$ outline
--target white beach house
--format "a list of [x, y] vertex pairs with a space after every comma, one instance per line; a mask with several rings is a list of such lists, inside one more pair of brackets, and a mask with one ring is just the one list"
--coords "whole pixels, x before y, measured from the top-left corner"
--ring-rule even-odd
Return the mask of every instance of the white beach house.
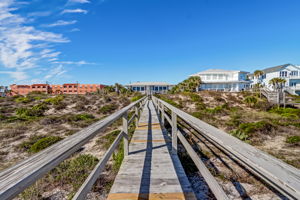
[[210, 69], [191, 75], [192, 76], [199, 76], [201, 79], [202, 83], [200, 87], [200, 90], [209, 90], [224, 91], [228, 91], [235, 92], [247, 89], [250, 85], [250, 81], [246, 79], [249, 72], [242, 71], [236, 70], [211, 69]]
[[131, 83], [124, 86], [134, 91], [139, 92], [143, 94], [152, 94], [161, 93], [165, 93], [171, 89], [174, 86], [170, 84], [165, 82], [134, 82], [136, 83]]
[[282, 78], [286, 80], [285, 84], [284, 89], [293, 94], [297, 94], [300, 95], [300, 67], [292, 64], [286, 64], [273, 67], [272, 67], [261, 70], [263, 73], [263, 75], [259, 77], [255, 77], [254, 74], [249, 74], [249, 77], [252, 81], [252, 86], [255, 84], [259, 83], [264, 87], [269, 89], [272, 90], [274, 89], [272, 85], [269, 84], [269, 81], [274, 78]]

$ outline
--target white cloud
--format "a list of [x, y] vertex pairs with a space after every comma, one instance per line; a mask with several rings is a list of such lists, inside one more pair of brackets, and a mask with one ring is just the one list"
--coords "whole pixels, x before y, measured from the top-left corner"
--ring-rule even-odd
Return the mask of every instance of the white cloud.
[[51, 70], [51, 71], [43, 78], [47, 80], [53, 78], [58, 77], [67, 72], [63, 67], [64, 66], [60, 65], [56, 67]]
[[43, 25], [45, 27], [51, 27], [62, 26], [71, 25], [77, 23], [77, 21], [75, 20], [69, 21], [59, 20], [56, 22], [51, 24]]
[[92, 65], [96, 63], [92, 63], [84, 61], [56, 61], [52, 63], [61, 64], [76, 65]]
[[71, 32], [77, 32], [81, 30], [78, 28], [74, 28], [69, 31]]
[[[24, 70], [36, 67], [39, 67], [39, 63], [46, 60], [51, 59], [55, 60], [60, 53], [54, 50], [49, 50], [48, 47], [54, 43], [61, 43], [70, 42], [61, 34], [54, 33], [39, 30], [32, 26], [24, 25], [29, 19], [11, 12], [17, 10], [16, 6], [21, 4], [17, 4], [15, 0], [1, 0], [0, 3], [0, 67], [13, 69], [16, 71], [2, 71], [1, 74], [8, 74], [12, 77], [17, 80], [22, 80], [30, 77], [28, 75]], [[53, 64], [50, 61], [49, 64]]]
[[19, 81], [24, 80], [28, 78], [29, 78], [27, 74], [25, 73], [27, 72], [19, 71], [0, 71], [0, 74], [7, 74], [11, 76], [15, 81]]
[[27, 15], [30, 17], [43, 17], [51, 15], [51, 12], [49, 11], [40, 11], [36, 12], [32, 12]]
[[70, 0], [67, 2], [72, 3], [90, 3], [90, 1], [88, 0]]
[[61, 13], [61, 14], [70, 13], [80, 13], [87, 14], [87, 12], [89, 11], [85, 10], [79, 8], [77, 9], [64, 9]]

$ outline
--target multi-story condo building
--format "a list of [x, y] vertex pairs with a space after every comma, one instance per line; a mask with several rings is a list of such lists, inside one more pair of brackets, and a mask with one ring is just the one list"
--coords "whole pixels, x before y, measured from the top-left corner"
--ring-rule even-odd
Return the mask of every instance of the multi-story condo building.
[[242, 71], [236, 70], [211, 69], [210, 69], [205, 71], [204, 71], [191, 75], [192, 76], [198, 76], [201, 78], [202, 84], [201, 84], [199, 89], [202, 90], [207, 90], [226, 91], [235, 92], [243, 90], [248, 89], [250, 85], [250, 81], [247, 79], [247, 75], [249, 72]]
[[0, 97], [3, 97], [7, 95], [8, 91], [8, 87], [6, 86], [0, 86]]
[[249, 78], [252, 80], [251, 86], [255, 85], [255, 84], [259, 83], [264, 87], [272, 90], [276, 89], [270, 84], [269, 85], [269, 81], [274, 78], [281, 78], [286, 80], [284, 87], [284, 89], [293, 94], [297, 94], [300, 95], [300, 67], [295, 65], [290, 64], [286, 64], [273, 67], [272, 67], [261, 70], [264, 74], [258, 77], [254, 76], [254, 74], [249, 74]]
[[152, 94], [161, 93], [165, 93], [173, 87], [173, 85], [163, 82], [134, 82], [136, 83], [131, 83], [124, 86], [134, 91], [139, 92], [143, 94]]
[[69, 83], [71, 84], [55, 85], [43, 84], [23, 85], [15, 85], [17, 84], [10, 85], [11, 91], [11, 95], [26, 95], [31, 92], [41, 92], [47, 94], [83, 94], [96, 92], [101, 89], [104, 88], [104, 85], [98, 84], [87, 84]]

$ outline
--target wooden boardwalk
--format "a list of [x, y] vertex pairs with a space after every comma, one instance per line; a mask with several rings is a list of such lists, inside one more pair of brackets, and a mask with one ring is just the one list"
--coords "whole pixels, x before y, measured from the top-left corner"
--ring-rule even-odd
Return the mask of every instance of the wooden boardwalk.
[[108, 200], [157, 200], [164, 199], [173, 200], [196, 199], [190, 184], [177, 155], [171, 153], [169, 136], [162, 130], [157, 114], [152, 101], [148, 101], [142, 111], [140, 119], [129, 146], [129, 155], [124, 158], [123, 162], [109, 194]]

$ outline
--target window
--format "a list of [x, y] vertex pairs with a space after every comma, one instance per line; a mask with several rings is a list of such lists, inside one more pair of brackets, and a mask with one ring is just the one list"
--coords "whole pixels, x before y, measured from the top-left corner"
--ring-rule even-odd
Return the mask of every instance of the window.
[[131, 88], [134, 90], [132, 91], [137, 91], [136, 87]]
[[223, 75], [221, 74], [219, 74], [218, 77], [219, 80], [222, 80], [223, 79]]
[[141, 91], [144, 91], [146, 89], [143, 87], [141, 87]]
[[137, 87], [137, 91], [140, 91], [140, 87]]
[[211, 80], [211, 75], [207, 75], [206, 78], [207, 80]]
[[296, 82], [291, 82], [291, 86], [296, 86]]
[[298, 71], [293, 71], [289, 74], [292, 76], [298, 76]]
[[287, 77], [287, 71], [280, 71], [280, 77]]
[[160, 92], [162, 89], [161, 85], [159, 88]]
[[157, 91], [158, 91], [158, 87], [156, 85], [154, 90]]
[[163, 90], [167, 90], [167, 89], [166, 85], [164, 88], [163, 86]]
[[213, 76], [213, 80], [216, 80], [217, 78], [217, 74], [214, 74]]

